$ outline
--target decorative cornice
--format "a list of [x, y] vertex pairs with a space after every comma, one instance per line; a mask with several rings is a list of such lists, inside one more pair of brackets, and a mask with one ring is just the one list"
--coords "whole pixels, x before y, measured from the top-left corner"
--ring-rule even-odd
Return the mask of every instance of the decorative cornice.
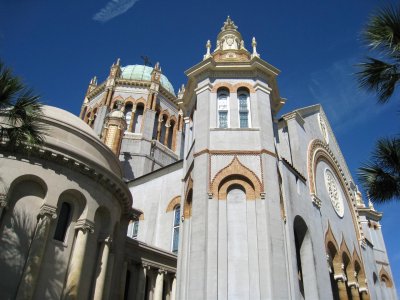
[[28, 156], [19, 150], [18, 154], [4, 152], [5, 148], [0, 148], [0, 152], [6, 157], [15, 157], [19, 160], [19, 155], [25, 159], [32, 161], [33, 157], [43, 159], [66, 167], [66, 169], [71, 169], [84, 175], [90, 178], [106, 189], [118, 199], [122, 202], [125, 211], [131, 208], [131, 203], [129, 200], [129, 190], [118, 177], [101, 166], [92, 167], [82, 161], [78, 160], [59, 152], [44, 146], [41, 148], [31, 148]]
[[75, 229], [79, 229], [86, 233], [88, 232], [93, 233], [94, 233], [94, 224], [93, 222], [86, 219], [82, 219], [78, 220], [75, 226]]
[[281, 159], [289, 169], [299, 177], [305, 182], [307, 181], [306, 177], [302, 174], [301, 175], [300, 171], [295, 168], [286, 158], [282, 157], [281, 158]]
[[269, 155], [273, 157], [277, 157], [278, 156], [274, 153], [266, 149], [258, 150], [260, 151], [254, 150], [214, 150], [204, 149], [202, 150], [194, 153], [192, 156], [197, 157], [204, 154], [217, 155], [258, 155], [265, 154]]

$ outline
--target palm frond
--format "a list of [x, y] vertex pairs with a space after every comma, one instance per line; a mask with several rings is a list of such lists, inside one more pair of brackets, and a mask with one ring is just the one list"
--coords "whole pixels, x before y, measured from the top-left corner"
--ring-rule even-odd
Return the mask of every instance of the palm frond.
[[387, 103], [390, 97], [392, 96], [399, 81], [400, 80], [399, 65], [387, 63], [380, 60], [374, 58], [368, 57], [365, 62], [361, 63], [357, 65], [360, 70], [356, 74], [360, 87], [365, 88], [368, 90], [376, 92], [378, 95], [378, 103]]
[[36, 146], [41, 145], [44, 141], [45, 133], [45, 129], [40, 120], [42, 116], [42, 105], [39, 101], [39, 96], [33, 94], [32, 90], [27, 89], [18, 78], [13, 75], [10, 69], [6, 68], [0, 61], [0, 141], [7, 144], [8, 147], [15, 148], [23, 144], [31, 146]]
[[6, 107], [12, 105], [13, 101], [14, 101], [16, 96], [23, 90], [23, 85], [19, 79], [13, 75], [10, 69], [5, 67], [3, 63], [0, 60], [0, 109], [4, 109]]
[[363, 33], [363, 37], [367, 45], [373, 49], [380, 50], [386, 54], [399, 53], [400, 51], [400, 8], [392, 6], [387, 6], [374, 14], [370, 19], [368, 24], [365, 29]]
[[368, 193], [372, 201], [376, 203], [382, 203], [392, 199], [400, 197], [400, 140], [397, 138], [387, 139], [385, 138], [378, 141], [376, 145], [376, 148], [372, 154], [371, 161], [364, 164], [359, 168], [358, 175], [360, 182]]

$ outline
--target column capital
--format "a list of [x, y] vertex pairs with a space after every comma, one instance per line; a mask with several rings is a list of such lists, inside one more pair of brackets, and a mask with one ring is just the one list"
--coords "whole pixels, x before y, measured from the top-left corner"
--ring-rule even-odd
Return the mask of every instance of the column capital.
[[56, 219], [57, 218], [57, 214], [56, 212], [57, 208], [53, 206], [47, 204], [43, 204], [40, 209], [38, 216], [38, 219], [44, 217], [48, 217], [52, 219]]
[[94, 224], [93, 222], [86, 219], [79, 219], [76, 224], [75, 229], [79, 229], [86, 233], [87, 232], [93, 233], [94, 231]]
[[345, 274], [336, 274], [338, 275], [334, 275], [334, 279], [337, 281], [346, 282], [347, 280], [347, 276], [346, 278]]
[[8, 207], [7, 194], [3, 193], [0, 193], [0, 209], [2, 208], [6, 208]]

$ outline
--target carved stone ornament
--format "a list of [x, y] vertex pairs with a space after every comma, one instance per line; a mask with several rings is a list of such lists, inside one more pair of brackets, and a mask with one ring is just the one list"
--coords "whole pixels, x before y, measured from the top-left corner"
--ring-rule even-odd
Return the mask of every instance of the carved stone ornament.
[[0, 208], [7, 208], [8, 203], [7, 200], [7, 194], [1, 193], [0, 194]]
[[45, 204], [44, 203], [40, 209], [39, 213], [38, 218], [47, 216], [48, 217], [53, 218], [51, 219], [55, 219], [57, 218], [56, 209], [57, 209], [56, 207]]
[[88, 220], [84, 219], [79, 219], [81, 220], [78, 220], [75, 227], [76, 229], [80, 229], [84, 232], [88, 232], [93, 233], [94, 231], [94, 223]]
[[325, 144], [329, 144], [329, 137], [327, 127], [325, 121], [321, 115], [320, 113], [318, 116], [320, 128], [322, 134], [325, 142], [327, 143]]
[[331, 201], [333, 207], [338, 215], [341, 219], [344, 215], [344, 206], [342, 196], [339, 189], [337, 181], [333, 173], [329, 169], [325, 169], [324, 175], [326, 188]]

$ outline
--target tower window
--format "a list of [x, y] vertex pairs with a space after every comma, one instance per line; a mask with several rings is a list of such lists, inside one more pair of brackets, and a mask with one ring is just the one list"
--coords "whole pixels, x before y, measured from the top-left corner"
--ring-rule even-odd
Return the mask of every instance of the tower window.
[[249, 96], [247, 92], [241, 92], [238, 94], [239, 108], [239, 118], [240, 128], [249, 128]]
[[228, 115], [229, 107], [229, 92], [224, 89], [222, 89], [222, 90], [218, 92], [217, 100], [218, 106], [218, 127], [221, 128], [228, 128], [229, 126], [229, 113]]
[[179, 240], [179, 235], [180, 217], [180, 207], [181, 206], [177, 205], [174, 210], [173, 232], [172, 243], [172, 251], [173, 253], [177, 253], [178, 252]]

